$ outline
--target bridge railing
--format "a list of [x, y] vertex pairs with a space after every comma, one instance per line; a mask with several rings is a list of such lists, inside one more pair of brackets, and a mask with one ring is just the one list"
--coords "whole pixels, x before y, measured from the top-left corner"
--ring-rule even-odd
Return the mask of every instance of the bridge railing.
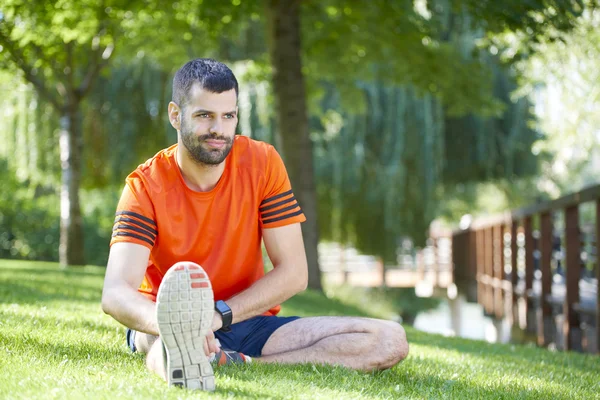
[[598, 288], [600, 272], [597, 241], [600, 236], [600, 184], [552, 201], [545, 202], [491, 217], [475, 219], [468, 228], [453, 232], [452, 249], [454, 268], [454, 280], [459, 289], [467, 293], [467, 298], [481, 304], [488, 315], [498, 318], [508, 317], [522, 328], [537, 335], [538, 344], [558, 343], [560, 348], [598, 351], [600, 347], [600, 292]]

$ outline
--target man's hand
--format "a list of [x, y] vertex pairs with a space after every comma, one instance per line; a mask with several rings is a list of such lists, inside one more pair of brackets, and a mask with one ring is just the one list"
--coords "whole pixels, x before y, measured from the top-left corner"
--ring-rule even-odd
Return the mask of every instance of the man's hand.
[[213, 318], [213, 320], [211, 326], [211, 330], [214, 332], [222, 328], [223, 324], [222, 317], [219, 313], [215, 311]]
[[204, 346], [204, 350], [207, 357], [211, 356], [213, 354], [218, 352], [219, 350], [219, 346], [216, 341], [214, 334], [212, 330], [207, 333], [207, 334], [205, 338]]
[[205, 338], [204, 347], [205, 355], [210, 356], [220, 350], [220, 346], [218, 345], [214, 335], [214, 333], [222, 327], [222, 317], [218, 312], [214, 312], [213, 319], [210, 330], [207, 334]]

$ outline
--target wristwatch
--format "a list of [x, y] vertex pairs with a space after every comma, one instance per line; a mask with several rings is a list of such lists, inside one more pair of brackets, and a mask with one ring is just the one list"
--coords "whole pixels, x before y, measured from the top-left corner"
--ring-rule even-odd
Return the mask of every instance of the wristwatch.
[[221, 315], [222, 319], [222, 326], [219, 330], [226, 332], [232, 331], [231, 330], [230, 326], [232, 322], [232, 310], [224, 301], [220, 300], [215, 303], [215, 310]]

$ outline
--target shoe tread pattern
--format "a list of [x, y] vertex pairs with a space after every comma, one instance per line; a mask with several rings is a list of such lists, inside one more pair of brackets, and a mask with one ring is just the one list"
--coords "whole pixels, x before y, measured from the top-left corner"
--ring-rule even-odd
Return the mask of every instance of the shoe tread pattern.
[[214, 298], [211, 284], [205, 271], [196, 264], [188, 263], [178, 263], [165, 274], [157, 295], [157, 316], [159, 333], [164, 345], [166, 356], [166, 362], [167, 381], [170, 386], [184, 387], [189, 389], [213, 391], [215, 387], [213, 369], [204, 352], [203, 346], [206, 334], [211, 327], [214, 311]]

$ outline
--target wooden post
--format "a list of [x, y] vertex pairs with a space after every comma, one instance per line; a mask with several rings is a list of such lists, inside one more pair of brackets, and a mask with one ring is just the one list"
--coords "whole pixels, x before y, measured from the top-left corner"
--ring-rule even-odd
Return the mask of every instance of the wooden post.
[[541, 228], [540, 246], [541, 256], [540, 262], [541, 278], [541, 306], [538, 312], [538, 345], [543, 346], [547, 346], [553, 339], [551, 334], [552, 318], [552, 309], [550, 304], [547, 300], [547, 296], [551, 295], [552, 275], [551, 267], [553, 235], [552, 216], [550, 212], [541, 213], [540, 229]]
[[506, 275], [506, 271], [505, 267], [507, 263], [506, 255], [505, 251], [507, 250], [505, 243], [505, 238], [507, 230], [507, 226], [505, 223], [501, 225], [501, 237], [500, 241], [501, 249], [501, 261], [499, 278], [500, 282], [500, 301], [502, 305], [502, 317], [505, 319], [507, 311], [507, 292], [505, 286]]
[[468, 246], [469, 250], [468, 259], [469, 267], [468, 265], [469, 276], [468, 274], [470, 280], [475, 281], [476, 285], [467, 285], [467, 301], [475, 302], [477, 297], [477, 287], [478, 287], [476, 279], [473, 280], [473, 277], [477, 277], [477, 248], [476, 233], [473, 231], [469, 231], [468, 240]]
[[596, 292], [597, 296], [596, 301], [596, 349], [598, 354], [600, 354], [600, 200], [597, 200], [596, 203], [596, 266], [597, 291]]
[[504, 225], [498, 225], [493, 228], [493, 284], [494, 282], [493, 292], [494, 300], [493, 298], [495, 318], [502, 319], [504, 315], [504, 305], [502, 299], [502, 273], [504, 268], [503, 263], [504, 258], [503, 255], [503, 241]]
[[524, 221], [525, 247], [525, 286], [524, 293], [526, 308], [525, 307], [526, 325], [527, 332], [535, 332], [535, 327], [533, 326], [535, 322], [531, 312], [535, 312], [533, 305], [533, 301], [528, 294], [532, 293], [534, 272], [534, 253], [535, 247], [533, 235], [532, 216], [527, 216]]
[[493, 227], [489, 227], [484, 230], [485, 237], [484, 241], [485, 247], [485, 260], [484, 260], [486, 280], [485, 289], [485, 310], [487, 314], [492, 315], [494, 312], [494, 296], [493, 291], [494, 291], [492, 278], [493, 278], [494, 261], [493, 258]]
[[478, 302], [481, 306], [485, 306], [485, 288], [483, 282], [485, 280], [484, 275], [485, 270], [484, 267], [484, 234], [482, 229], [478, 229], [475, 231], [476, 251], [477, 279], [477, 298]]
[[579, 283], [581, 270], [580, 253], [579, 211], [577, 205], [566, 208], [565, 213], [566, 264], [566, 293], [564, 305], [564, 324], [563, 328], [565, 344], [564, 345], [566, 350], [577, 349], [581, 346], [581, 334], [579, 330], [579, 316], [572, 306], [579, 301]]
[[517, 243], [518, 227], [518, 221], [514, 220], [511, 223], [511, 301], [513, 324], [518, 321], [518, 299], [515, 291], [518, 284], [518, 247]]

